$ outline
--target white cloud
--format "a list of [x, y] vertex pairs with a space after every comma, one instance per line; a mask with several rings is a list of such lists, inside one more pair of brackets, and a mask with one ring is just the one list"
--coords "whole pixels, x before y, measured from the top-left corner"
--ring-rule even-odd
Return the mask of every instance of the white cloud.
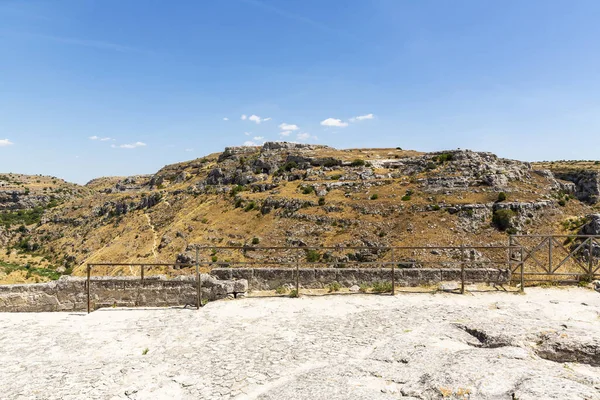
[[374, 119], [374, 115], [371, 113], [369, 114], [358, 116], [352, 118], [351, 117], [349, 121], [353, 123], [359, 121]]
[[242, 116], [241, 114], [241, 119], [244, 120], [248, 119], [247, 118], [247, 115], [243, 114]]
[[249, 132], [244, 132], [244, 135], [249, 136], [252, 134]]
[[[248, 120], [257, 123], [255, 124], [259, 124], [262, 122], [266, 122], [271, 120], [273, 118], [264, 118], [264, 119], [259, 116], [253, 114], [249, 118], [248, 116]], [[244, 119], [243, 117], [242, 119]]]
[[255, 136], [257, 137], [253, 137], [253, 140], [258, 141], [264, 140], [264, 137], [260, 136]]
[[116, 140], [109, 137], [102, 137], [102, 138], [95, 135], [90, 137], [89, 136], [89, 140], [98, 141], [96, 140], [103, 141], [113, 141]]
[[114, 148], [132, 149], [140, 147], [143, 147], [148, 146], [144, 143], [139, 141], [134, 143], [129, 144], [115, 145], [110, 146]]
[[284, 131], [294, 131], [299, 130], [299, 127], [297, 125], [291, 124], [283, 123], [279, 125], [279, 128]]
[[184, 152], [191, 152], [195, 150], [192, 148], [188, 148], [184, 150], [186, 151]]
[[336, 127], [347, 127], [348, 123], [341, 121], [343, 120], [332, 118], [328, 118], [320, 122], [321, 126]]
[[228, 121], [229, 119], [230, 118], [224, 117], [223, 116], [223, 121]]
[[258, 146], [260, 145], [252, 141], [245, 141], [243, 144], [243, 146]]
[[293, 132], [289, 130], [281, 132], [280, 131], [280, 135], [283, 136], [288, 136]]
[[0, 147], [5, 147], [15, 144], [12, 142], [8, 139], [0, 139]]

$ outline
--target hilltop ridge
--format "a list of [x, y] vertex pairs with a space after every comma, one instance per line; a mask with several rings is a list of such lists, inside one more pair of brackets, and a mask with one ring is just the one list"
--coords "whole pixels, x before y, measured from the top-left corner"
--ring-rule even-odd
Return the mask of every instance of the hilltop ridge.
[[[58, 182], [53, 204], [34, 219], [19, 219], [6, 197], [0, 203], [6, 223], [0, 228], [0, 246], [5, 247], [6, 261], [42, 263], [49, 269], [79, 274], [87, 262], [170, 262], [191, 260], [193, 245], [353, 245], [368, 246], [476, 243], [487, 244], [506, 244], [508, 233], [543, 233], [574, 232], [586, 222], [586, 216], [597, 212], [598, 172], [592, 169], [568, 173], [555, 166], [504, 159], [491, 153], [459, 150], [424, 153], [400, 148], [339, 150], [328, 146], [275, 142], [255, 147], [229, 147], [220, 153], [164, 167], [152, 175], [98, 178], [82, 186]], [[508, 220], [500, 225], [493, 219], [499, 210], [507, 210]], [[219, 255], [221, 261], [237, 259], [241, 256], [233, 252]], [[119, 267], [105, 273], [128, 274], [128, 268]], [[328, 255], [332, 257], [351, 259], [357, 255]], [[35, 206], [35, 202], [20, 202], [24, 206]]]

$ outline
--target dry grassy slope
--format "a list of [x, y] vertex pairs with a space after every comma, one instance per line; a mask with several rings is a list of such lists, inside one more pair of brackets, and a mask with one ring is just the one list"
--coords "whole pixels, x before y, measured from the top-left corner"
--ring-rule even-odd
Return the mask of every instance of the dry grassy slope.
[[[152, 177], [104, 178], [92, 181], [86, 188], [88, 194], [47, 211], [41, 224], [31, 227], [26, 235], [41, 245], [41, 252], [56, 266], [73, 264], [75, 274], [83, 274], [85, 262], [174, 262], [180, 254], [192, 255], [190, 244], [220, 246], [249, 244], [257, 237], [261, 246], [305, 244], [310, 245], [420, 245], [507, 244], [507, 234], [492, 226], [492, 207], [501, 190], [507, 193], [509, 202], [548, 202], [538, 210], [520, 210], [514, 228], [523, 233], [552, 233], [564, 231], [563, 221], [589, 214], [593, 208], [576, 200], [568, 201], [564, 207], [557, 205], [559, 193], [554, 179], [535, 174], [529, 164], [507, 161], [476, 153], [457, 152], [454, 160], [435, 161], [439, 155], [392, 149], [364, 149], [338, 150], [327, 147], [263, 150], [259, 148], [243, 150], [244, 154], [213, 154], [204, 158], [165, 167]], [[286, 161], [298, 157], [308, 160], [336, 160], [337, 165], [304, 167], [300, 165], [288, 165], [290, 171], [285, 171]], [[216, 175], [221, 179], [244, 183], [248, 176], [258, 181], [243, 185], [245, 190], [231, 196], [235, 183], [213, 184]], [[219, 261], [241, 260], [243, 256], [239, 251], [225, 251], [216, 255]], [[135, 271], [124, 266], [97, 273], [129, 274]], [[356, 158], [368, 162], [367, 166], [350, 166]], [[305, 193], [308, 186], [323, 193]], [[259, 257], [256, 253], [246, 253], [247, 258]], [[211, 259], [211, 253], [204, 252], [204, 259]], [[409, 258], [415, 253], [398, 255]], [[478, 209], [479, 204], [489, 208]]]

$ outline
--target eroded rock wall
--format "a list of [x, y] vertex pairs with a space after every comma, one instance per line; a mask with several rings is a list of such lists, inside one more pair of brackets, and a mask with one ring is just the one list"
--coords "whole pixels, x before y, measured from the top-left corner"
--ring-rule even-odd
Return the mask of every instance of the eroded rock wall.
[[[150, 307], [163, 307], [183, 305], [196, 305], [197, 285], [194, 277], [182, 277], [175, 279], [167, 279], [162, 276], [147, 277], [144, 281], [134, 277], [95, 277], [91, 279], [90, 291], [91, 309], [114, 306], [123, 307], [145, 306]], [[59, 311], [87, 311], [86, 279], [66, 276], [56, 281], [38, 284], [0, 285], [0, 312], [36, 312]], [[228, 281], [221, 281], [209, 275], [203, 274], [201, 291], [202, 299], [215, 300], [222, 299], [233, 293], [246, 293], [248, 285], [246, 280]]]
[[[345, 287], [350, 287], [354, 285], [369, 284], [376, 282], [391, 282], [391, 269], [368, 268], [300, 268], [299, 273], [299, 283], [302, 288], [323, 288], [332, 283], [336, 282]], [[247, 281], [250, 290], [274, 290], [281, 286], [295, 286], [296, 278], [296, 270], [291, 268], [215, 268], [210, 273], [222, 280], [242, 279]], [[395, 280], [397, 285], [406, 287], [440, 283], [444, 281], [459, 281], [461, 277], [461, 270], [453, 268], [396, 268], [395, 273]], [[510, 270], [489, 268], [467, 268], [465, 272], [465, 279], [469, 282], [487, 282], [508, 283], [511, 278]]]

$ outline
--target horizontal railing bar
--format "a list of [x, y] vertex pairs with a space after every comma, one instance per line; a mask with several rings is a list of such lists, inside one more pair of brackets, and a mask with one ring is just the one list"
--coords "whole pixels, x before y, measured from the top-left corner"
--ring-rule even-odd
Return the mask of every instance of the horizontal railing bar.
[[511, 235], [512, 237], [523, 238], [547, 238], [551, 237], [552, 238], [558, 238], [565, 237], [569, 238], [573, 237], [578, 238], [589, 238], [591, 237], [600, 239], [600, 235], [584, 235], [574, 234], [572, 235]]
[[226, 249], [237, 250], [315, 250], [319, 249], [326, 250], [393, 250], [391, 249], [398, 250], [420, 250], [453, 250], [484, 249], [518, 249], [522, 246], [475, 246], [465, 245], [464, 247], [458, 246], [384, 246], [380, 247], [358, 246], [302, 246], [293, 247], [273, 246], [258, 247], [252, 246], [205, 246], [197, 247], [198, 250], [228, 250]]

